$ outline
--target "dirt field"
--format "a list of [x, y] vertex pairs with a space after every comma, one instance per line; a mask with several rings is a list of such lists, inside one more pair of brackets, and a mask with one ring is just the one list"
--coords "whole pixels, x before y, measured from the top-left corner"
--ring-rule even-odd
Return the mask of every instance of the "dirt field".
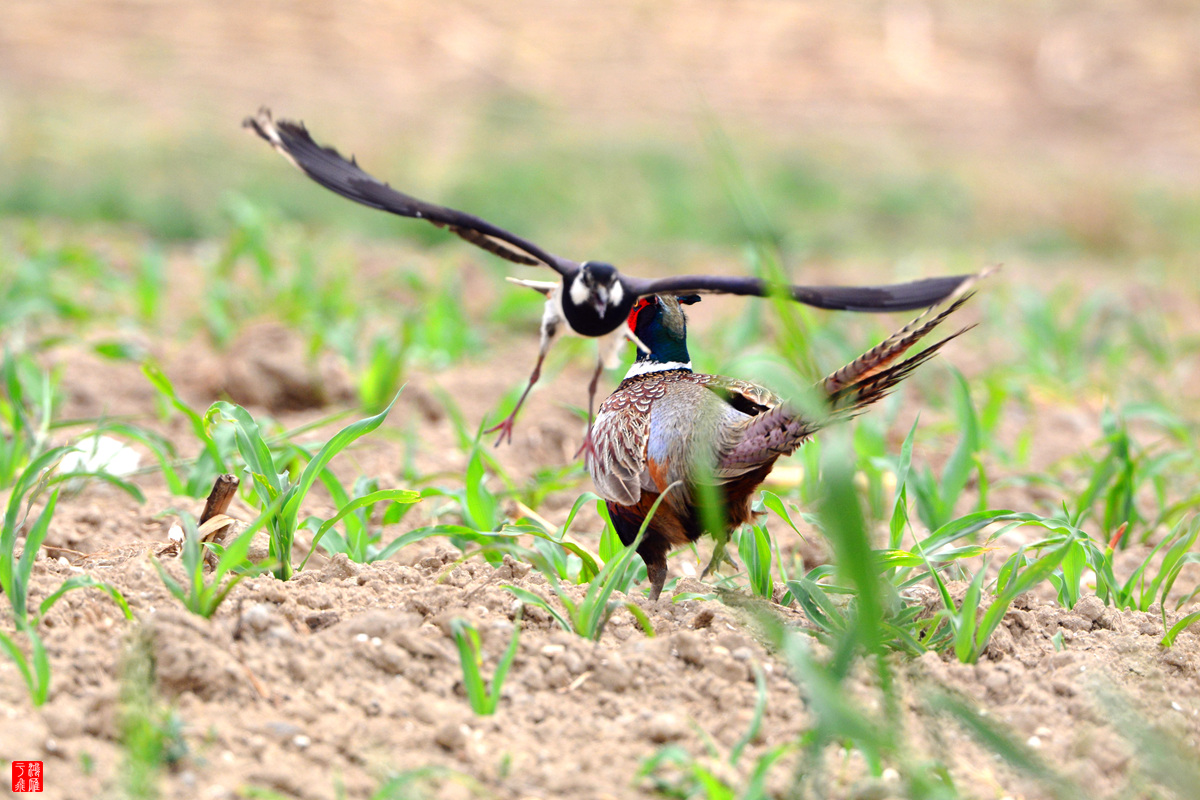
[[[121, 589], [139, 622], [131, 624], [100, 593], [74, 592], [57, 605], [42, 626], [54, 669], [50, 702], [31, 714], [14, 665], [0, 662], [0, 697], [7, 720], [0, 733], [3, 758], [44, 758], [50, 796], [103, 796], [117, 784], [122, 755], [119, 711], [131, 648], [145, 648], [154, 666], [155, 686], [180, 720], [184, 753], [166, 775], [166, 797], [241, 797], [253, 786], [291, 797], [369, 796], [394, 771], [444, 767], [421, 784], [435, 797], [641, 797], [652, 784], [634, 778], [642, 761], [663, 745], [676, 744], [702, 757], [706, 741], [726, 753], [750, 726], [756, 695], [754, 669], [763, 668], [768, 695], [764, 724], [746, 754], [753, 759], [805, 731], [810, 711], [778, 656], [767, 652], [741, 613], [715, 600], [643, 604], [657, 635], [648, 639], [627, 612], [618, 612], [599, 644], [563, 632], [543, 611], [526, 610], [518, 653], [496, 717], [474, 717], [466, 702], [448, 620], [466, 617], [481, 630], [490, 666], [506, 645], [513, 626], [514, 600], [504, 583], [550, 596], [544, 577], [510, 558], [499, 570], [444, 545], [411, 545], [391, 561], [368, 565], [320, 558], [289, 583], [265, 575], [239, 584], [211, 622], [189, 615], [167, 592], [150, 563], [181, 503], [149, 476], [142, 508], [114, 489], [94, 486], [61, 501], [47, 544], [93, 555], [78, 563], [42, 556], [33, 572], [35, 599], [82, 570]], [[1088, 597], [1070, 611], [1037, 594], [1018, 601], [977, 666], [930, 654], [915, 661], [893, 659], [909, 705], [904, 718], [912, 757], [943, 759], [965, 797], [1041, 797], [1047, 790], [1012, 772], [932, 711], [925, 697], [934, 686], [963, 693], [1060, 769], [1102, 796], [1126, 796], [1135, 746], [1113, 708], [1159, 725], [1192, 747], [1200, 731], [1200, 637], [1185, 631], [1170, 650], [1159, 646], [1163, 626], [1156, 612], [1117, 612]], [[421, 420], [420, 472], [461, 474], [466, 464], [448, 420], [428, 393], [436, 385], [462, 399], [470, 419], [491, 407], [483, 387], [510, 368], [472, 364], [411, 380], [392, 416], [392, 428]], [[150, 419], [154, 395], [132, 366], [59, 350], [69, 399], [64, 416], [127, 415]], [[579, 423], [554, 401], [558, 392], [542, 392], [521, 421], [515, 445], [496, 452], [519, 475], [537, 466], [569, 463]], [[1036, 458], [1052, 458], [1098, 435], [1096, 408], [1085, 405], [1048, 408]], [[879, 797], [902, 791], [899, 785], [865, 777], [861, 761], [836, 763], [820, 784], [833, 797]], [[404, 457], [395, 443], [378, 437], [349, 455], [339, 469], [382, 475]], [[201, 407], [217, 394], [178, 360], [170, 368], [189, 401]], [[238, 359], [286, 361], [277, 330], [273, 352], [235, 347], [233, 373]], [[574, 494], [552, 495], [542, 510], [552, 524], [562, 524]], [[1037, 506], [1038, 492], [1008, 490], [998, 501], [1016, 509]], [[576, 526], [577, 535], [594, 548], [598, 519], [590, 512]], [[557, 378], [560, 385], [583, 387], [587, 367], [578, 364]], [[526, 341], [498, 360], [522, 365], [533, 353]], [[673, 574], [696, 574], [698, 563], [687, 556], [671, 562]], [[774, 770], [770, 790], [785, 792], [791, 770]], [[259, 376], [304, 372], [301, 362], [258, 372]], [[865, 702], [878, 702], [870, 677], [856, 689]], [[308, 412], [277, 415], [288, 427], [314, 417]], [[957, 345], [946, 357], [963, 362], [979, 353]], [[687, 578], [674, 591], [707, 593], [707, 588]], [[1122, 564], [1137, 564], [1146, 550], [1132, 547]], [[251, 520], [255, 514], [238, 499], [234, 515]], [[186, 437], [185, 424], [177, 419], [168, 436]], [[804, 618], [795, 608], [779, 610], [800, 626]], [[423, 507], [406, 526], [430, 521]], [[316, 499], [306, 513], [329, 512]], [[273, 394], [265, 376], [256, 390]]]
[[[1072, 227], [1116, 254], [1048, 264], [1018, 253], [997, 280], [1001, 297], [1017, 286], [1111, 291], [1131, 312], [1161, 320], [1186, 356], [1149, 379], [1177, 396], [1176, 412], [1193, 425], [1200, 395], [1200, 294], [1186, 254], [1147, 252], [1109, 229], [1122, 223], [1087, 188], [1143, 180], [1193, 198], [1200, 178], [1198, 15], [1186, 3], [1124, 4], [1099, 12], [1071, 3], [1043, 4], [1016, 14], [986, 5], [924, 2], [587, 4], [420, 3], [268, 4], [46, 3], [16, 0], [0, 28], [0, 137], [22, 128], [4, 113], [39, 108], [56, 140], [75, 139], [54, 127], [56, 103], [102, 109], [93, 134], [102, 143], [229, 124], [265, 102], [361, 135], [358, 153], [384, 150], [393, 129], [419, 127], [431, 153], [451, 151], [483, 110], [541, 103], [552, 127], [583, 137], [646, 130], [681, 137], [706, 112], [755, 141], [834, 140], [910, 169], [940, 158], [993, 176], [1020, 162], [989, 208], [1000, 227], [1009, 211]], [[518, 652], [495, 716], [474, 716], [467, 702], [449, 620], [466, 617], [481, 631], [489, 674], [513, 633], [515, 602], [505, 583], [553, 598], [542, 575], [510, 557], [497, 568], [432, 539], [369, 566], [320, 555], [288, 583], [261, 575], [238, 584], [211, 622], [189, 613], [168, 593], [150, 561], [180, 509], [200, 513], [153, 474], [138, 477], [146, 503], [97, 483], [62, 497], [33, 581], [35, 601], [81, 571], [114, 585], [130, 603], [132, 623], [99, 591], [70, 592], [41, 623], [53, 671], [49, 702], [35, 711], [13, 662], [0, 659], [0, 760], [44, 760], [47, 798], [118, 797], [129, 790], [129, 735], [122, 721], [136, 665], [149, 663], [156, 709], [177, 726], [160, 796], [215, 799], [245, 797], [633, 798], [651, 796], [656, 784], [638, 771], [660, 747], [678, 746], [734, 786], [748, 787], [756, 759], [810, 730], [814, 705], [735, 603], [634, 596], [656, 632], [651, 638], [621, 609], [598, 644], [562, 631], [548, 614], [526, 607]], [[1161, 610], [1115, 612], [1091, 595], [1066, 611], [1046, 584], [1016, 601], [978, 664], [961, 664], [950, 654], [890, 659], [899, 688], [905, 763], [944, 762], [963, 798], [1078, 797], [1008, 765], [933, 707], [941, 689], [963, 697], [1093, 798], [1164, 797], [1141, 776], [1159, 764], [1150, 750], [1176, 747], [1186, 762], [1200, 756], [1200, 631], [1193, 627], [1164, 649]], [[227, 396], [291, 429], [353, 403], [347, 367], [331, 356], [314, 369], [301, 336], [264, 316], [223, 349], [170, 320], [162, 340], [136, 334], [196, 409]], [[402, 488], [403, 466], [460, 480], [468, 463], [438, 392], [455, 397], [472, 428], [533, 363], [533, 336], [491, 342], [483, 358], [413, 372], [385, 427], [334, 463], [339, 475], [376, 475]], [[1098, 442], [1109, 385], [1010, 407], [998, 433], [1005, 447], [1029, 440], [1028, 464], [991, 464], [991, 506], [1048, 512], [1062, 499], [1047, 487], [1004, 479], [1050, 472], [1075, 487], [1087, 479], [1071, 458]], [[61, 372], [63, 419], [133, 418], [176, 441], [193, 441], [182, 417], [163, 421], [155, 394], [136, 364], [99, 357], [90, 346], [112, 331], [92, 330], [40, 354]], [[498, 460], [516, 480], [571, 463], [581, 424], [563, 404], [581, 404], [590, 364], [579, 359], [534, 396]], [[875, 778], [859, 751], [831, 746], [813, 795], [861, 800], [913, 796], [891, 767]], [[26, 254], [28, 238], [84, 240], [124, 265], [137, 232], [102, 225], [66, 231], [60, 222], [3, 221], [4, 250]], [[1016, 345], [983, 299], [968, 311], [982, 325], [944, 355], [971, 378]], [[198, 293], [207, 246], [167, 245], [169, 308], [184, 308]], [[886, 437], [896, 451], [917, 412], [933, 431], [953, 423], [916, 405], [946, 377], [934, 367], [921, 376]], [[346, 245], [364, 280], [390, 265], [426, 259], [417, 243]], [[671, 560], [676, 594], [711, 592], [695, 578], [708, 553]], [[791, 748], [766, 779], [767, 797], [787, 797], [801, 752]], [[760, 674], [768, 697], [761, 728], [736, 766], [727, 757], [752, 724]], [[557, 527], [587, 481], [548, 495], [538, 512]], [[773, 531], [812, 568], [829, 556], [810, 525], [806, 541]], [[420, 504], [391, 535], [447, 518], [434, 499]], [[826, 263], [814, 280], [872, 280], [870, 267]], [[880, 703], [876, 673], [861, 669], [850, 690], [866, 706]], [[696, 311], [698, 329], [722, 324], [736, 304], [721, 300]], [[602, 523], [589, 506], [572, 529], [594, 551]], [[705, 250], [675, 269], [702, 271], [732, 255]], [[1118, 557], [1118, 569], [1133, 570], [1151, 546], [1138, 542]], [[953, 445], [949, 436], [914, 459], [941, 465]], [[1190, 593], [1200, 579], [1195, 563], [1182, 571], [1176, 594]], [[76, 159], [27, 141], [31, 160]], [[1200, 789], [1159, 776], [1177, 798], [1200, 797]], [[997, 560], [1025, 543], [1018, 530], [998, 543]], [[315, 493], [304, 513], [331, 514], [332, 500]], [[397, 771], [412, 771], [394, 793], [374, 795]], [[791, 624], [809, 625], [797, 607], [775, 607]], [[962, 254], [928, 253], [926, 264], [959, 263]], [[286, 407], [311, 390], [321, 399], [302, 411]], [[237, 498], [232, 514], [250, 521], [256, 512]], [[1195, 601], [1167, 614], [1169, 622], [1200, 608]], [[308, 190], [280, 161], [280, 180]], [[971, 487], [959, 505], [964, 514], [979, 497]], [[936, 606], [932, 588], [917, 586], [917, 596]], [[1131, 384], [1156, 368], [1139, 362]]]

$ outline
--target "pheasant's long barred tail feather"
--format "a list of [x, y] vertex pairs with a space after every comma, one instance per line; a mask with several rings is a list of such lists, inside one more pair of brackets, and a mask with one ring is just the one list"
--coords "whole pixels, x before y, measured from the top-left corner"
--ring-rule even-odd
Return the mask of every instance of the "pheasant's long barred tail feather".
[[[839, 407], [839, 402], [847, 395], [847, 390], [862, 384], [872, 376], [884, 371], [972, 297], [974, 292], [962, 295], [949, 306], [932, 318], [927, 319], [928, 312], [918, 317], [881, 343], [850, 363], [825, 378], [821, 385], [834, 407]], [[959, 331], [950, 338], [960, 335], [964, 331]]]
[[916, 369], [934, 356], [946, 344], [975, 326], [967, 326], [903, 361], [897, 361], [970, 298], [972, 294], [963, 294], [944, 310], [930, 319], [925, 313], [877, 346], [826, 378], [818, 387], [826, 394], [831, 414], [819, 419], [807, 418], [793, 406], [782, 404], [753, 418], [747, 425], [742, 436], [734, 447], [721, 458], [721, 471], [735, 472], [793, 452], [819, 430], [832, 422], [841, 421], [854, 417], [885, 396]]
[[972, 324], [959, 330], [900, 363], [894, 364], [881, 371], [874, 372], [850, 386], [840, 389], [836, 396], [831, 396], [830, 401], [835, 410], [833, 419], [842, 420], [856, 416], [868, 406], [887, 396], [893, 388], [910, 375], [915, 369], [929, 360], [945, 345], [976, 326]]

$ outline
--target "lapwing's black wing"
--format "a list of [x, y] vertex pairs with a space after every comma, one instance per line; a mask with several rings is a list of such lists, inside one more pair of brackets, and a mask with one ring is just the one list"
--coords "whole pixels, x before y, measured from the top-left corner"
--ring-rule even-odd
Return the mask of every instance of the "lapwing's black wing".
[[246, 117], [242, 126], [251, 129], [310, 178], [331, 191], [358, 203], [405, 217], [427, 220], [496, 255], [519, 264], [534, 265], [545, 264], [565, 277], [574, 274], [581, 267], [578, 263], [546, 252], [535, 244], [473, 215], [423, 201], [398, 191], [363, 171], [353, 158], [347, 160], [333, 148], [320, 146], [311, 137], [303, 123], [281, 120], [275, 123], [268, 109], [262, 108], [256, 117]]
[[[951, 295], [975, 275], [959, 275], [919, 280], [914, 282], [877, 286], [846, 287], [840, 286], [788, 286], [779, 288], [796, 301], [822, 309], [874, 312], [914, 310], [931, 306]], [[651, 280], [624, 276], [625, 286], [640, 296], [663, 294], [718, 293], [751, 296], [768, 296], [777, 291], [769, 284], [757, 278], [728, 276], [690, 275]]]

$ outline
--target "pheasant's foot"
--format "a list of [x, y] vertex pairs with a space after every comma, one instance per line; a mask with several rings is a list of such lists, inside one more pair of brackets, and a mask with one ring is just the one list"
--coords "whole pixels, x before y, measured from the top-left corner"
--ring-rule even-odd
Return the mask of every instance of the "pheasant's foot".
[[740, 571], [741, 567], [727, 551], [727, 539], [718, 539], [714, 547], [713, 553], [711, 558], [701, 574], [700, 579], [703, 580], [711, 573], [715, 573], [720, 567], [722, 563], [727, 563], [736, 571]]

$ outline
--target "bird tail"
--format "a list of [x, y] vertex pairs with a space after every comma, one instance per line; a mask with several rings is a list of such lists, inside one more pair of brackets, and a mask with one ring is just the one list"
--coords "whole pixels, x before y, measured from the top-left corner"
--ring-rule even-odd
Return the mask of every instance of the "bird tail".
[[917, 368], [930, 359], [946, 344], [975, 326], [970, 324], [914, 355], [904, 358], [905, 354], [973, 296], [967, 292], [956, 299], [942, 311], [933, 316], [924, 314], [858, 358], [825, 378], [819, 385], [829, 402], [832, 419], [839, 420], [854, 416], [886, 395]]
[[930, 309], [872, 349], [827, 377], [817, 385], [818, 393], [827, 399], [829, 413], [822, 418], [807, 414], [785, 403], [752, 418], [739, 442], [722, 460], [720, 469], [737, 472], [771, 459], [792, 453], [816, 432], [827, 425], [854, 417], [885, 396], [896, 386], [949, 342], [975, 326], [966, 326], [914, 355], [904, 358], [907, 353], [973, 296], [973, 278], [949, 299], [948, 307], [936, 314]]

